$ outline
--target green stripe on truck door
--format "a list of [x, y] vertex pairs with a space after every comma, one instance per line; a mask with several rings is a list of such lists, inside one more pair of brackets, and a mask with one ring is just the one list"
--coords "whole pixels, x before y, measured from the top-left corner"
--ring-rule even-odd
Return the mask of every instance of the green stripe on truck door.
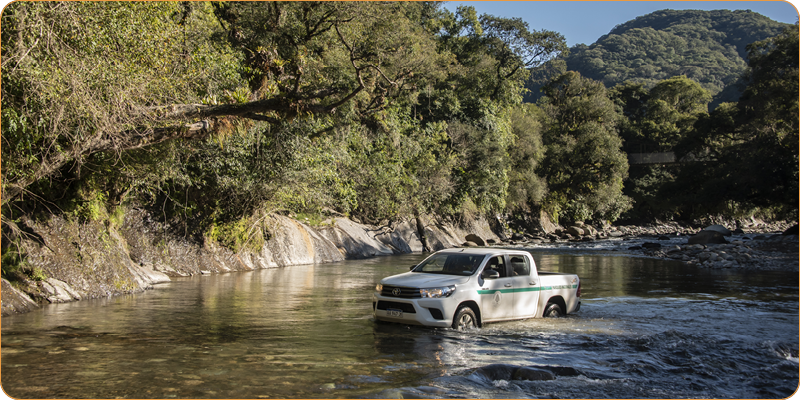
[[537, 291], [541, 291], [563, 289], [576, 289], [579, 285], [559, 285], [555, 286], [534, 287], [524, 288], [501, 289], [483, 290], [478, 290], [478, 294], [482, 295], [487, 294], [493, 294], [497, 292], [506, 293], [524, 292]]

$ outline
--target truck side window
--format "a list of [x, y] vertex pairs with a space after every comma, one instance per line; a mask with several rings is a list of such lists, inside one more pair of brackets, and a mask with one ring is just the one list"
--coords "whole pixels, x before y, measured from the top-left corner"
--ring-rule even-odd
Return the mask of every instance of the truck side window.
[[518, 256], [510, 256], [510, 264], [512, 268], [514, 276], [526, 276], [530, 275], [530, 265], [527, 258], [523, 256]]
[[484, 270], [488, 270], [490, 269], [498, 272], [501, 279], [508, 276], [506, 272], [505, 264], [503, 256], [497, 256], [492, 258], [491, 258], [489, 262]]

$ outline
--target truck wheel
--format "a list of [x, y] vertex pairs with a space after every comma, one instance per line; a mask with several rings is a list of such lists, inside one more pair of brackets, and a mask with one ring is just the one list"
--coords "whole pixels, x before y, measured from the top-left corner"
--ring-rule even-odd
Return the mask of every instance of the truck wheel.
[[559, 304], [553, 303], [548, 303], [546, 307], [544, 312], [543, 317], [562, 317], [564, 314]]
[[457, 311], [453, 320], [452, 328], [458, 330], [464, 330], [477, 328], [477, 319], [474, 312], [470, 307], [466, 306], [461, 306]]

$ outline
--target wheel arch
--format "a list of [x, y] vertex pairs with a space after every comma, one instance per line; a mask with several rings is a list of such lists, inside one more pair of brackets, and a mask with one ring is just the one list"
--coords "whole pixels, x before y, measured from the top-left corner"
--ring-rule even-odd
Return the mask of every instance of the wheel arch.
[[566, 302], [562, 296], [558, 295], [549, 298], [545, 304], [544, 310], [542, 312], [544, 316], [544, 312], [546, 312], [547, 308], [547, 304], [549, 304], [554, 303], [559, 305], [563, 311], [564, 315], [568, 314], [567, 313], [567, 307]]
[[482, 317], [479, 305], [475, 301], [471, 300], [467, 300], [460, 303], [456, 308], [456, 314], [459, 309], [465, 306], [471, 308], [475, 315], [477, 319], [477, 323], [480, 328], [483, 324], [482, 321]]

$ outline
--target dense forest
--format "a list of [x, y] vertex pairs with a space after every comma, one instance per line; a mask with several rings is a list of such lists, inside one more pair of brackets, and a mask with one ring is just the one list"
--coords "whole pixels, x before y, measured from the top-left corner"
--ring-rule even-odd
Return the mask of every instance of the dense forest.
[[609, 88], [628, 81], [640, 83], [649, 88], [662, 80], [677, 76], [684, 75], [697, 82], [713, 96], [712, 109], [719, 103], [737, 101], [741, 94], [743, 83], [740, 79], [747, 66], [748, 45], [777, 35], [788, 26], [748, 10], [731, 11], [727, 10], [702, 11], [698, 10], [661, 10], [635, 19], [618, 26], [589, 46], [582, 44], [573, 47], [565, 58], [567, 69], [577, 71], [589, 78], [601, 81]]
[[[471, 6], [452, 12], [433, 2], [14, 2], [2, 14], [2, 186], [3, 270], [17, 258], [8, 243], [25, 230], [25, 220], [57, 214], [76, 221], [103, 221], [112, 228], [131, 207], [145, 208], [191, 240], [212, 240], [234, 249], [250, 239], [252, 222], [272, 212], [290, 213], [313, 221], [334, 213], [372, 223], [424, 214], [456, 219], [466, 215], [501, 215], [522, 219], [544, 213], [556, 221], [612, 222], [619, 219], [690, 219], [709, 214], [797, 218], [798, 194], [798, 26], [745, 45], [749, 66], [732, 67], [746, 87], [740, 100], [707, 112], [712, 93], [688, 71], [668, 70], [649, 81], [626, 81], [607, 89], [609, 81], [571, 71], [555, 75], [542, 89], [544, 95], [536, 104], [522, 102], [527, 81], [569, 50], [561, 33], [533, 29], [520, 19], [478, 15]], [[630, 166], [623, 148], [625, 142], [644, 143], [691, 161], [675, 166]], [[722, 49], [741, 55], [739, 42]]]

